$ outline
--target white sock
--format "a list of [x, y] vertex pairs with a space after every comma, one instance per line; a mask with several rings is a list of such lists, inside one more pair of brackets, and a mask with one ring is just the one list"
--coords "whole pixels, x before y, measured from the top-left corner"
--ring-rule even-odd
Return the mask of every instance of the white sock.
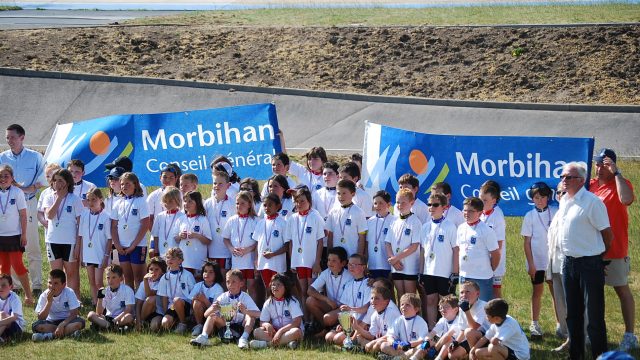
[[244, 331], [241, 337], [241, 338], [245, 338], [243, 339], [248, 340], [250, 335], [249, 334], [248, 332]]

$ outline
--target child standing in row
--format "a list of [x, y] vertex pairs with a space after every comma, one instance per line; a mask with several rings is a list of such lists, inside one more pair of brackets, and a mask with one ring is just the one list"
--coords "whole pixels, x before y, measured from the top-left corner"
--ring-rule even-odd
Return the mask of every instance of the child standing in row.
[[126, 284], [132, 288], [141, 282], [146, 271], [146, 264], [147, 245], [145, 237], [150, 228], [150, 222], [148, 209], [138, 177], [133, 173], [129, 172], [122, 175], [121, 180], [121, 189], [123, 197], [117, 204], [114, 210], [111, 214], [111, 232], [113, 243], [118, 252], [120, 265], [122, 266]]
[[500, 188], [499, 183], [489, 180], [482, 185], [480, 192], [480, 198], [483, 203], [483, 209], [480, 220], [489, 226], [495, 233], [500, 250], [500, 260], [496, 269], [494, 269], [493, 284], [493, 298], [500, 298], [502, 295], [501, 290], [502, 280], [506, 272], [506, 224], [503, 212], [498, 205], [500, 198]]
[[396, 205], [399, 211], [399, 217], [393, 222], [385, 239], [385, 244], [388, 261], [391, 266], [392, 274], [391, 274], [397, 293], [398, 298], [407, 293], [415, 293], [417, 289], [417, 276], [419, 269], [419, 258], [420, 236], [422, 224], [418, 218], [411, 211], [414, 202], [413, 193], [407, 189], [402, 189], [397, 193], [396, 200]]
[[354, 184], [356, 189], [354, 193], [353, 199], [353, 203], [356, 204], [364, 213], [366, 219], [374, 215], [373, 209], [373, 205], [371, 197], [364, 190], [357, 186], [360, 180], [360, 168], [356, 163], [352, 162], [348, 162], [340, 167], [338, 170], [339, 180], [345, 180], [352, 181]]
[[83, 179], [85, 172], [85, 165], [81, 160], [77, 159], [72, 159], [67, 165], [67, 170], [71, 173], [73, 180], [74, 185], [74, 189], [73, 193], [77, 196], [82, 199], [84, 206], [87, 206], [86, 198], [88, 192], [94, 188], [96, 188], [95, 184], [92, 183]]
[[447, 206], [445, 209], [444, 216], [454, 223], [457, 227], [466, 221], [465, 220], [462, 211], [453, 205], [452, 204], [452, 191], [451, 187], [448, 183], [444, 182], [439, 182], [434, 184], [431, 189], [432, 193], [441, 193], [447, 197]]
[[196, 191], [198, 187], [199, 181], [197, 175], [192, 173], [187, 173], [181, 175], [178, 182], [178, 186], [182, 194], [185, 194], [189, 192]]
[[[286, 177], [281, 175], [274, 175], [267, 181], [267, 185], [270, 193], [274, 193], [280, 198], [281, 202], [280, 216], [287, 220], [292, 213], [294, 206], [293, 201], [291, 197], [289, 184]], [[265, 214], [261, 211], [258, 215], [262, 217]]]
[[373, 197], [373, 203], [376, 214], [367, 220], [367, 240], [368, 266], [369, 272], [372, 278], [388, 278], [391, 270], [386, 250], [385, 240], [391, 226], [397, 218], [397, 217], [390, 213], [391, 198], [390, 194], [383, 190], [379, 190]]
[[288, 277], [282, 274], [274, 274], [270, 282], [270, 295], [264, 305], [260, 315], [261, 326], [253, 331], [255, 339], [250, 342], [250, 347], [255, 349], [264, 348], [270, 345], [275, 347], [285, 345], [292, 349], [296, 349], [303, 336], [302, 323], [303, 314], [300, 303], [292, 294], [293, 287]]
[[186, 217], [182, 217], [181, 221], [177, 225], [180, 230], [178, 238], [179, 246], [184, 255], [183, 267], [193, 273], [196, 278], [201, 278], [200, 270], [202, 265], [207, 260], [207, 248], [211, 240], [210, 225], [207, 219], [202, 197], [199, 192], [189, 192], [183, 197]]
[[103, 195], [99, 188], [93, 188], [87, 194], [86, 198], [88, 209], [84, 210], [80, 218], [80, 223], [78, 233], [80, 243], [82, 246], [82, 259], [86, 267], [89, 282], [89, 286], [93, 304], [96, 305], [98, 300], [98, 289], [104, 287], [104, 270], [108, 266], [112, 248], [110, 216], [104, 209]]
[[34, 302], [30, 286], [28, 275], [28, 271], [25, 266], [22, 259], [22, 254], [27, 242], [27, 236], [26, 232], [27, 226], [27, 206], [23, 191], [16, 186], [12, 168], [8, 165], [0, 165], [0, 207], [1, 211], [0, 218], [0, 274], [10, 274], [12, 268], [18, 277], [25, 291], [25, 303], [32, 306]]
[[[424, 225], [429, 219], [430, 221], [429, 211], [426, 204], [421, 200], [417, 196], [418, 191], [420, 186], [419, 181], [416, 177], [408, 173], [401, 176], [398, 180], [399, 189], [406, 189], [410, 190], [413, 194], [414, 198], [414, 203], [411, 210], [418, 218]], [[400, 213], [396, 205], [395, 212]]]
[[236, 198], [236, 214], [230, 218], [222, 232], [222, 237], [227, 248], [232, 255], [231, 264], [232, 268], [240, 270], [247, 283], [247, 290], [252, 299], [256, 297], [256, 289], [254, 285], [255, 277], [255, 256], [256, 242], [252, 237], [258, 220], [253, 203], [253, 197], [249, 192], [241, 191]]
[[353, 197], [356, 192], [355, 182], [348, 180], [340, 180], [337, 185], [337, 195], [340, 207], [334, 207], [329, 214], [326, 223], [326, 230], [328, 231], [327, 240], [329, 250], [334, 246], [340, 246], [344, 248], [349, 256], [356, 253], [360, 254], [364, 254], [364, 250], [367, 227], [365, 212], [353, 203]]
[[474, 282], [479, 286], [481, 299], [488, 301], [491, 299], [493, 292], [493, 274], [500, 261], [500, 251], [497, 239], [494, 231], [485, 223], [480, 220], [480, 215], [483, 208], [483, 202], [478, 198], [470, 197], [464, 200], [464, 208], [463, 212], [466, 222], [458, 227], [457, 232], [457, 243], [459, 247], [459, 262], [460, 282], [470, 280]]
[[286, 259], [288, 247], [286, 243], [287, 222], [279, 216], [279, 212], [281, 205], [279, 197], [273, 193], [269, 193], [263, 200], [262, 204], [264, 209], [265, 217], [260, 219], [256, 225], [253, 235], [253, 240], [257, 242], [257, 270], [259, 271], [265, 288], [269, 288], [269, 283], [272, 277], [277, 273], [284, 273], [287, 269]]
[[310, 191], [305, 185], [294, 190], [293, 196], [296, 206], [297, 212], [290, 217], [287, 222], [287, 240], [289, 243], [289, 252], [291, 260], [291, 268], [295, 269], [299, 284], [302, 296], [302, 302], [306, 301], [308, 288], [311, 283], [314, 276], [321, 272], [320, 262], [322, 253], [325, 223], [319, 213], [315, 210], [311, 208], [312, 204], [312, 196]]
[[222, 231], [225, 227], [228, 221], [235, 213], [235, 199], [230, 199], [226, 193], [230, 186], [228, 173], [223, 171], [215, 171], [213, 174], [213, 181], [212, 197], [208, 199], [205, 205], [207, 215], [211, 228], [211, 242], [208, 247], [208, 260], [217, 263], [221, 270], [223, 276], [225, 275], [228, 268], [230, 268], [230, 262], [231, 254], [224, 242], [222, 235]]
[[[543, 334], [542, 329], [538, 322], [541, 308], [541, 300], [544, 289], [544, 285], [546, 277], [545, 274], [548, 264], [548, 255], [549, 251], [548, 240], [548, 232], [553, 218], [557, 212], [557, 208], [548, 205], [552, 192], [548, 185], [543, 182], [539, 182], [532, 185], [529, 190], [529, 197], [534, 201], [534, 209], [525, 214], [522, 225], [521, 234], [524, 238], [524, 250], [527, 262], [526, 267], [528, 273], [530, 277], [533, 288], [531, 299], [531, 315], [532, 321], [529, 329], [532, 337], [541, 337]], [[547, 282], [553, 299], [553, 285], [551, 281]]]
[[151, 231], [151, 235], [154, 239], [155, 253], [159, 257], [163, 258], [169, 248], [178, 247], [178, 241], [180, 233], [180, 224], [185, 223], [186, 219], [185, 213], [181, 211], [182, 207], [182, 199], [181, 192], [176, 188], [172, 186], [167, 186], [162, 193], [162, 203], [165, 210], [161, 212], [155, 217]]
[[301, 165], [296, 162], [290, 162], [290, 172], [298, 179], [298, 183], [305, 185], [313, 192], [318, 190], [325, 186], [322, 174], [323, 165], [327, 160], [326, 151], [321, 147], [314, 147], [304, 154], [306, 161], [305, 166]]
[[[291, 178], [287, 176], [290, 166], [290, 159], [287, 154], [283, 153], [278, 153], [273, 156], [271, 160], [271, 164], [272, 170], [273, 175], [280, 175], [284, 176], [287, 180], [290, 188], [294, 188], [296, 186], [296, 182]], [[267, 183], [265, 183], [260, 194], [261, 199], [267, 196], [270, 191]]]
[[47, 255], [52, 269], [63, 269], [66, 274], [65, 283], [68, 278], [70, 287], [74, 290], [76, 297], [80, 297], [79, 265], [78, 260], [80, 256], [81, 247], [78, 241], [77, 232], [80, 216], [84, 208], [81, 199], [73, 193], [74, 186], [72, 174], [64, 168], [56, 172], [53, 177], [53, 191], [44, 202], [45, 216], [50, 223], [46, 232], [45, 241], [47, 245]]

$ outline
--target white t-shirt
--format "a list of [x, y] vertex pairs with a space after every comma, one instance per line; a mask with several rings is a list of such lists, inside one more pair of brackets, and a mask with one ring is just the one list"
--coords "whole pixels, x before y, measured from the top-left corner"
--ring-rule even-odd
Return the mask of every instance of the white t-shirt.
[[104, 201], [105, 206], [104, 210], [107, 214], [112, 215], [110, 214], [114, 212], [114, 210], [117, 205], [117, 203], [123, 198], [120, 196], [116, 195], [114, 196], [108, 196]]
[[20, 297], [14, 292], [10, 290], [8, 297], [5, 299], [0, 298], [0, 312], [5, 312], [9, 317], [14, 315], [18, 318], [15, 321], [19, 327], [23, 330], [25, 329], [25, 321], [22, 307], [22, 303]]
[[[179, 247], [183, 252], [184, 260], [182, 264], [186, 268], [199, 270], [207, 259], [207, 250], [208, 244], [203, 244], [200, 240], [193, 237], [189, 237], [179, 242]], [[183, 216], [176, 225], [179, 229], [179, 232], [186, 231], [189, 233], [197, 233], [209, 239], [211, 238], [210, 225], [206, 217], [201, 215], [197, 215], [193, 217]]]
[[[388, 233], [385, 239], [385, 242], [391, 245], [393, 257], [413, 244], [420, 244], [421, 240], [420, 239], [422, 224], [416, 215], [414, 214], [405, 219], [397, 218], [391, 225]], [[400, 261], [403, 265], [403, 269], [399, 271], [392, 267], [391, 268], [392, 272], [396, 273], [400, 273], [408, 275], [417, 275], [419, 271], [420, 250], [418, 249]]]
[[[238, 303], [243, 303], [249, 311], [260, 311], [252, 298], [245, 292], [242, 292], [232, 297], [228, 291], [220, 295], [217, 299], [218, 303], [222, 305], [227, 304], [232, 304], [236, 310]], [[238, 310], [237, 310], [234, 318], [230, 323], [239, 323], [241, 324], [244, 320], [245, 315]]]
[[163, 211], [156, 215], [151, 231], [151, 235], [158, 238], [157, 246], [159, 251], [159, 255], [163, 257], [168, 249], [174, 247], [179, 247], [176, 238], [180, 232], [180, 224], [186, 222], [186, 215], [181, 211], [171, 214], [167, 213], [167, 211]]
[[402, 316], [396, 319], [386, 335], [392, 336], [396, 340], [411, 342], [419, 340], [424, 340], [428, 334], [428, 326], [424, 319], [417, 314], [415, 317], [408, 319]]
[[481, 214], [480, 220], [484, 222], [495, 232], [497, 240], [502, 242], [501, 254], [500, 261], [498, 266], [494, 272], [494, 276], [504, 276], [506, 269], [506, 224], [503, 212], [502, 211], [499, 206], [495, 206], [492, 213], [489, 215]]
[[367, 228], [368, 228], [366, 240], [367, 240], [368, 260], [368, 268], [371, 270], [390, 270], [390, 266], [387, 260], [387, 257], [385, 245], [385, 240], [391, 225], [397, 218], [393, 214], [389, 213], [384, 218], [374, 215], [367, 220]]
[[530, 349], [528, 339], [517, 321], [509, 315], [507, 315], [504, 322], [499, 326], [495, 324], [492, 324], [485, 334], [485, 338], [489, 339], [498, 338], [503, 346], [505, 346], [514, 351], [516, 357], [520, 360], [528, 360], [530, 357]]
[[6, 191], [0, 191], [0, 236], [11, 236], [20, 235], [21, 233], [19, 210], [26, 209], [26, 202], [23, 190], [11, 185]]
[[44, 207], [44, 201], [50, 194], [54, 192], [54, 191], [50, 186], [45, 188], [44, 188], [40, 194], [37, 204], [37, 210], [41, 212], [44, 212], [45, 208]]
[[312, 268], [317, 258], [321, 254], [317, 254], [318, 241], [324, 238], [324, 228], [325, 224], [319, 213], [315, 210], [311, 209], [307, 216], [300, 216], [299, 213], [294, 213], [287, 221], [287, 241], [291, 243], [291, 268], [296, 268], [301, 267]]
[[[373, 209], [373, 201], [371, 196], [365, 191], [357, 186], [355, 195], [353, 198], [353, 203], [357, 205], [365, 213], [365, 219], [375, 215], [375, 211]], [[336, 199], [335, 203], [340, 204]]]
[[162, 203], [162, 194], [165, 188], [161, 187], [153, 191], [147, 198], [147, 205], [149, 210], [149, 214], [155, 216], [161, 213], [165, 209]]
[[[238, 215], [234, 215], [226, 224], [222, 232], [222, 237], [230, 240], [232, 247], [248, 247], [254, 244], [255, 241], [252, 237], [257, 223], [259, 219], [258, 217], [248, 217], [242, 218]], [[255, 251], [251, 251], [243, 256], [232, 256], [231, 261], [232, 268], [239, 269], [255, 269]]]
[[[136, 237], [141, 226], [141, 221], [144, 219], [149, 217], [148, 209], [145, 198], [141, 196], [142, 197], [123, 198], [115, 204], [114, 210], [111, 214], [111, 220], [118, 220], [118, 232], [120, 245], [125, 248], [131, 246]], [[138, 247], [146, 247], [147, 245], [143, 239], [138, 245]]]
[[258, 260], [257, 269], [262, 270], [267, 269], [282, 273], [286, 271], [286, 252], [268, 259], [261, 255], [266, 252], [273, 252], [278, 250], [284, 246], [286, 239], [287, 223], [282, 217], [278, 216], [274, 219], [261, 218], [257, 223], [253, 233], [253, 240], [257, 242], [257, 252]]
[[290, 162], [289, 172], [297, 178], [299, 184], [303, 184], [307, 186], [312, 193], [320, 189], [325, 186], [325, 185], [322, 173], [317, 175], [312, 173], [304, 166], [296, 162]]
[[338, 207], [331, 210], [327, 218], [326, 225], [326, 229], [333, 233], [333, 247], [342, 247], [347, 251], [347, 255], [350, 256], [358, 252], [358, 248], [359, 234], [365, 234], [367, 230], [367, 223], [365, 213], [357, 205], [353, 204], [347, 208]]
[[232, 257], [229, 251], [225, 246], [223, 241], [222, 232], [228, 220], [236, 213], [235, 202], [229, 198], [221, 201], [217, 201], [214, 196], [205, 201], [205, 207], [210, 225], [211, 229], [212, 241], [208, 247], [208, 257], [214, 259], [226, 259]]
[[[47, 243], [60, 244], [76, 244], [76, 239], [78, 222], [77, 218], [81, 215], [84, 208], [82, 201], [79, 197], [73, 194], [67, 194], [59, 205], [58, 210], [53, 219], [49, 219], [49, 224], [45, 239]], [[56, 197], [56, 193], [51, 193], [44, 202], [45, 211], [50, 208], [55, 203]]]
[[74, 189], [73, 193], [77, 196], [83, 200], [86, 200], [86, 196], [88, 192], [92, 189], [96, 187], [96, 185], [90, 182], [85, 180], [80, 180], [82, 181], [78, 184], [74, 184]]
[[335, 207], [336, 203], [340, 204], [337, 200], [336, 189], [330, 190], [326, 187], [324, 187], [314, 192], [313, 193], [312, 198], [313, 208], [318, 211], [325, 221], [330, 211]]
[[[486, 302], [482, 300], [478, 299], [470, 308], [471, 315], [475, 322], [481, 325], [479, 329], [486, 330], [492, 325], [488, 322], [484, 308], [486, 304]], [[458, 319], [458, 326], [461, 331], [469, 327], [466, 314], [460, 308]]]
[[[300, 304], [297, 299], [293, 297], [289, 300], [277, 300], [271, 296], [264, 304], [260, 317], [261, 322], [270, 322], [276, 330], [292, 323], [295, 318], [302, 317], [303, 313]], [[302, 321], [301, 323], [301, 329], [302, 327]]]
[[370, 325], [369, 332], [372, 335], [376, 338], [379, 338], [386, 335], [388, 331], [396, 320], [402, 316], [398, 308], [393, 301], [390, 301], [388, 305], [385, 310], [381, 313], [373, 310], [369, 321]]
[[[293, 200], [290, 198], [282, 198], [281, 201], [281, 208], [279, 212], [279, 216], [280, 216], [286, 220], [292, 215], [294, 206]], [[260, 217], [265, 217], [266, 215], [263, 207], [261, 207], [258, 213], [259, 218]]]
[[459, 319], [460, 316], [464, 316], [463, 312], [460, 309], [457, 316], [453, 320], [449, 321], [444, 317], [441, 317], [434, 326], [435, 327], [431, 330], [436, 336], [441, 337], [451, 330], [454, 330], [453, 337], [454, 339], [458, 337], [461, 331], [458, 325]]
[[[414, 205], [412, 206], [411, 210], [418, 218], [423, 225], [432, 218], [428, 210], [427, 205], [423, 201], [419, 199], [415, 199]], [[394, 205], [394, 214], [400, 214], [399, 209], [398, 211], [397, 205]]]
[[195, 296], [201, 293], [208, 299], [210, 303], [213, 303], [220, 295], [224, 293], [224, 290], [220, 284], [216, 283], [209, 287], [208, 288], [204, 281], [196, 283], [189, 295], [192, 300]]
[[168, 297], [168, 308], [173, 304], [173, 299], [177, 297], [191, 303], [191, 299], [189, 295], [195, 284], [194, 276], [187, 270], [181, 269], [173, 273], [168, 268], [167, 271], [160, 279], [157, 291], [157, 296], [162, 297]]
[[[146, 294], [144, 284], [144, 279], [137, 289], [134, 297], [138, 300], [144, 301], [150, 295]], [[155, 296], [155, 300], [156, 306], [155, 312], [158, 314], [163, 314], [161, 298], [160, 296]], [[149, 289], [157, 292], [161, 277], [156, 281], [149, 281]]]
[[[534, 265], [536, 269], [545, 271], [547, 268], [549, 260], [548, 232], [552, 221], [558, 209], [554, 207], [548, 207], [541, 212], [536, 209], [527, 212], [523, 219], [521, 230], [521, 235], [531, 237], [531, 249]], [[528, 264], [525, 260], [526, 269], [528, 269]]]
[[465, 278], [484, 279], [488, 279], [492, 278], [494, 273], [491, 266], [490, 252], [498, 249], [498, 243], [495, 232], [486, 224], [481, 221], [476, 225], [472, 226], [465, 222], [457, 228], [457, 243], [459, 247], [459, 274]]
[[[364, 277], [358, 280], [353, 279], [347, 283], [340, 295], [340, 303], [347, 305], [351, 307], [362, 307], [370, 302], [371, 294], [371, 288], [368, 284], [368, 278]], [[365, 317], [366, 313], [358, 315], [358, 320], [361, 320]]]
[[106, 316], [116, 317], [125, 311], [126, 306], [131, 305], [135, 305], [135, 295], [133, 290], [127, 285], [122, 282], [117, 290], [114, 293], [109, 286], [105, 287], [104, 292], [105, 297], [102, 299], [102, 303], [106, 311]]
[[337, 303], [339, 305], [341, 304], [340, 300], [347, 283], [353, 280], [353, 276], [345, 269], [342, 270], [341, 274], [337, 275], [332, 274], [331, 269], [325, 269], [314, 281], [311, 286], [319, 292], [321, 292], [326, 289], [326, 296]]
[[443, 220], [437, 223], [431, 219], [423, 225], [421, 238], [422, 240], [422, 247], [424, 251], [424, 265], [423, 274], [448, 278], [453, 271], [453, 251], [457, 246], [457, 230], [455, 224], [445, 217]]
[[87, 207], [81, 215], [78, 234], [82, 239], [82, 256], [83, 262], [100, 266], [104, 260], [104, 256], [111, 253], [111, 249], [107, 248], [108, 242], [111, 238], [111, 222], [109, 214], [104, 211], [94, 215]]
[[[77, 309], [80, 307], [80, 303], [72, 289], [65, 287], [59, 295], [53, 297], [50, 310], [46, 320], [51, 321], [63, 320], [69, 317], [71, 310]], [[35, 311], [36, 313], [40, 313], [45, 308], [47, 301], [47, 297], [50, 290], [46, 289], [40, 296]]]
[[456, 226], [457, 227], [463, 223], [465, 222], [465, 220], [462, 211], [456, 207], [452, 205], [450, 207], [445, 210], [444, 215], [446, 218], [453, 222]]

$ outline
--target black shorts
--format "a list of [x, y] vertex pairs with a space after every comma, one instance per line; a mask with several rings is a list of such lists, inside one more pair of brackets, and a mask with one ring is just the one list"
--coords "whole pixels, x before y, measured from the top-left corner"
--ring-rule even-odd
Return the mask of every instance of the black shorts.
[[440, 295], [445, 296], [449, 294], [450, 283], [448, 278], [436, 276], [428, 275], [422, 275], [420, 279], [423, 286], [427, 295], [435, 294], [436, 293]]
[[18, 338], [22, 335], [23, 331], [18, 325], [19, 324], [15, 321], [5, 328], [4, 330], [1, 334], [0, 332], [0, 337], [4, 339], [14, 338]]
[[[177, 312], [171, 307], [166, 311], [165, 316], [171, 316], [174, 320], [178, 320], [178, 316]], [[191, 312], [191, 305], [189, 302], [185, 301], [184, 302], [185, 319], [189, 317]]]
[[47, 243], [46, 245], [48, 258], [50, 262], [51, 261], [61, 259], [65, 262], [69, 262], [72, 256], [72, 253], [74, 249], [74, 245], [68, 244], [63, 244]]
[[162, 315], [156, 312], [153, 312], [144, 319], [145, 322], [151, 322], [154, 318], [158, 317], [162, 317]]
[[[507, 354], [506, 360], [519, 360], [516, 356], [514, 350], [511, 349], [511, 348], [504, 346], [506, 347], [508, 351], [508, 356]], [[481, 347], [485, 348], [489, 346], [489, 342], [488, 342], [483, 346]], [[469, 350], [466, 351], [469, 352]], [[466, 340], [465, 341], [466, 343]], [[468, 344], [467, 345], [468, 347]]]
[[537, 270], [535, 274], [533, 279], [531, 281], [533, 285], [543, 284], [545, 281], [545, 271], [543, 270]]
[[413, 281], [417, 281], [417, 275], [411, 275], [400, 273], [391, 273], [391, 276], [392, 280], [400, 280]]

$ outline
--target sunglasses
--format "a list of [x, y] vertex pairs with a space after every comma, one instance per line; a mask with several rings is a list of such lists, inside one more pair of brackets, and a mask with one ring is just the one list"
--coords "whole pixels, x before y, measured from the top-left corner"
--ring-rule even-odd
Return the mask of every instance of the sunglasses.
[[578, 179], [582, 177], [580, 176], [563, 175], [562, 175], [560, 176], [560, 180], [567, 180]]
[[558, 195], [562, 195], [566, 194], [566, 191], [557, 191], [556, 194]]
[[438, 207], [442, 205], [439, 203], [427, 203], [427, 206], [430, 207]]

